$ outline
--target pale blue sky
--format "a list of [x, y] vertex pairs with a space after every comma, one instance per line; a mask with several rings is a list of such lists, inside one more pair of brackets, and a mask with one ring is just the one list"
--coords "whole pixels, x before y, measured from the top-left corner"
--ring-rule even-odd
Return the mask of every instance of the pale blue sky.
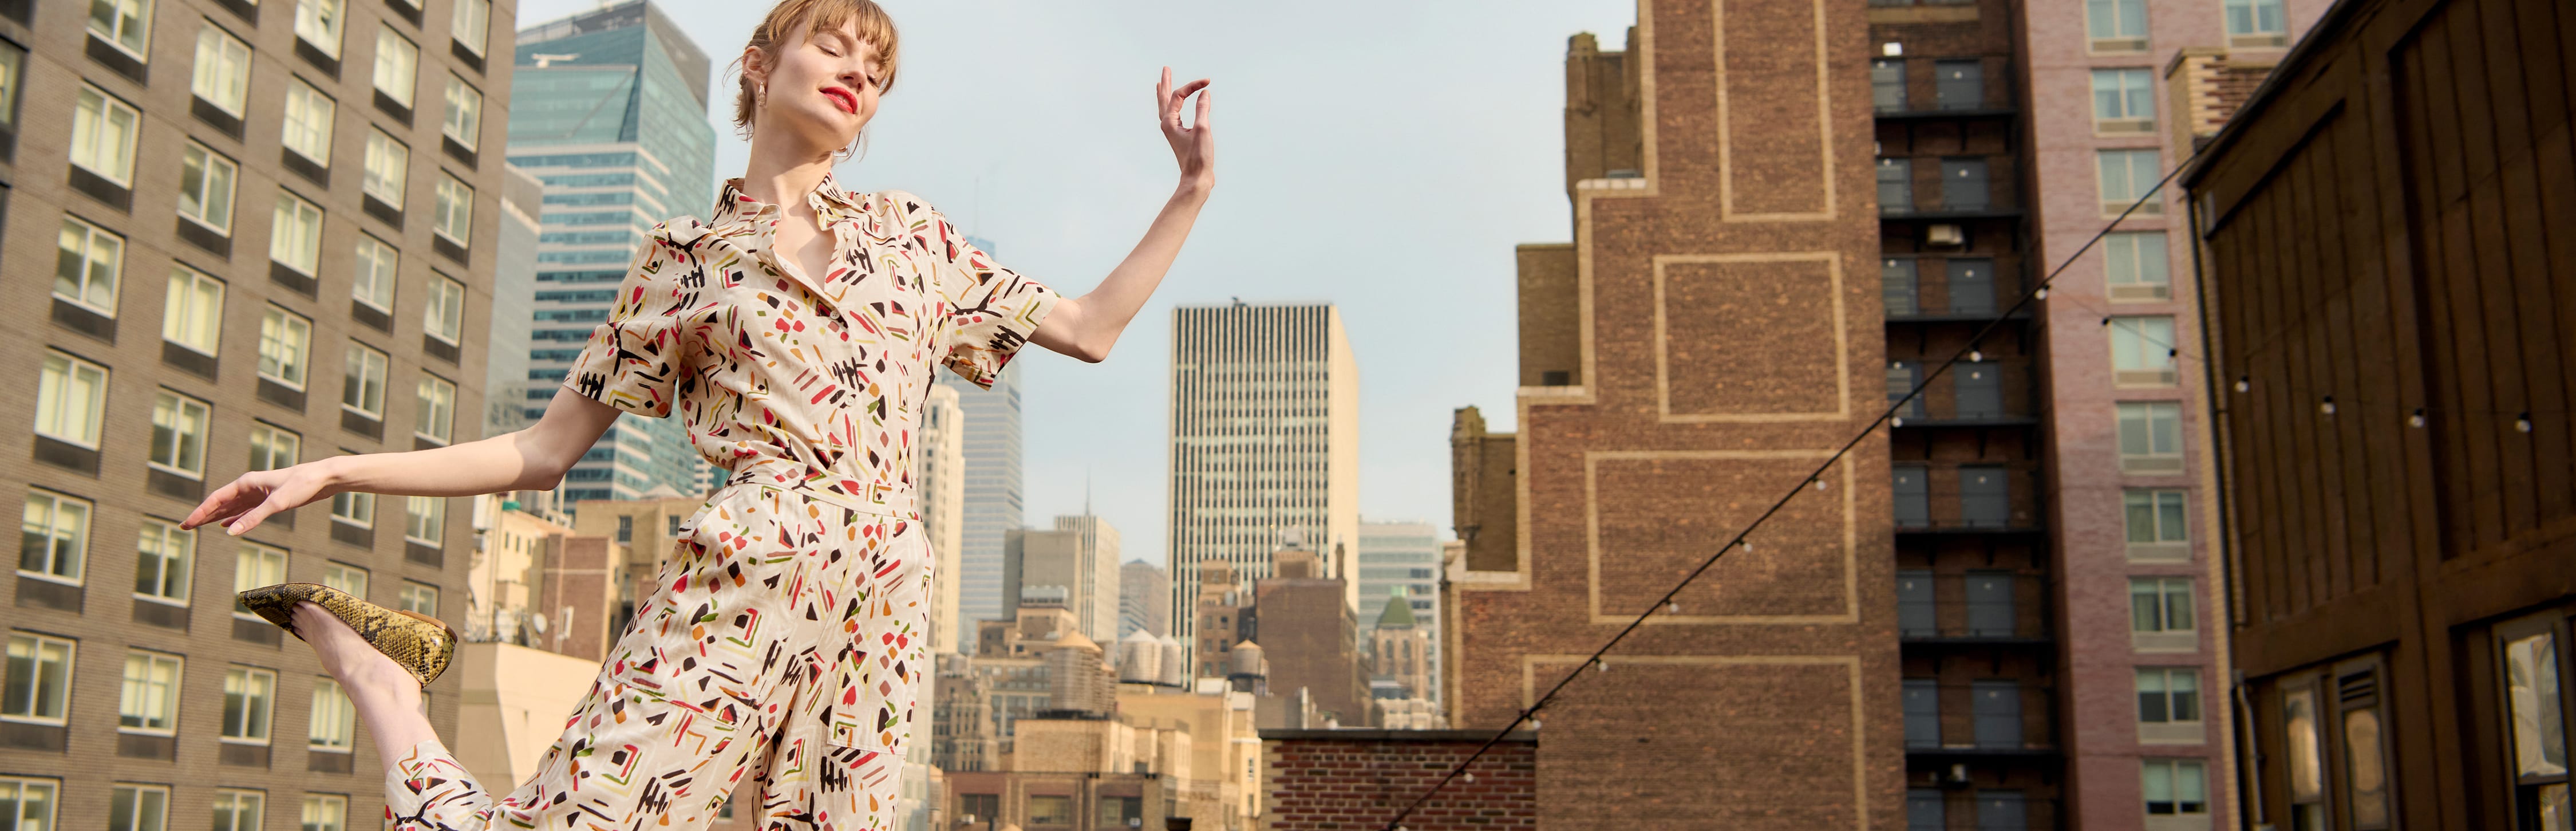
[[[1269, 3], [894, 0], [886, 3], [902, 33], [900, 77], [869, 128], [868, 153], [839, 171], [852, 189], [907, 189], [933, 202], [972, 234], [994, 241], [998, 261], [1074, 295], [1088, 290], [1129, 252], [1176, 183], [1175, 164], [1154, 123], [1153, 90], [1161, 66], [1171, 65], [1176, 79], [1213, 78], [1219, 185], [1167, 280], [1103, 364], [1088, 365], [1033, 347], [1023, 357], [1028, 523], [1081, 510], [1088, 478], [1093, 509], [1122, 531], [1126, 558], [1163, 563], [1171, 318], [1174, 304], [1321, 300], [1339, 303], [1360, 369], [1360, 501], [1364, 519], [1429, 521], [1449, 534], [1448, 428], [1453, 407], [1476, 403], [1499, 430], [1512, 426], [1514, 244], [1568, 239], [1569, 208], [1562, 189], [1563, 56], [1567, 36], [1590, 30], [1616, 50], [1634, 19], [1634, 0], [1426, 0]], [[721, 67], [735, 56], [767, 0], [657, 0]], [[740, 172], [746, 147], [731, 132], [729, 96], [719, 96], [717, 178]], [[522, 26], [597, 7], [595, 0], [521, 0]]]

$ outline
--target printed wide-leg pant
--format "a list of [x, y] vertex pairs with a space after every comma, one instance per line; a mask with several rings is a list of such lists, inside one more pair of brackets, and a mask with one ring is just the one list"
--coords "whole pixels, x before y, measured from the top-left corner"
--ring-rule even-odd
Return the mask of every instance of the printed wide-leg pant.
[[933, 568], [925, 530], [911, 513], [820, 499], [810, 492], [736, 483], [720, 491], [683, 528], [682, 539], [659, 567], [657, 585], [611, 648], [599, 676], [529, 780], [502, 794], [483, 788], [436, 739], [420, 741], [387, 773], [387, 820], [400, 831], [478, 831], [507, 828], [596, 831], [696, 831], [709, 825], [731, 791], [747, 777], [757, 787], [756, 828], [790, 831], [854, 831], [892, 828], [914, 704], [929, 667], [927, 624]]

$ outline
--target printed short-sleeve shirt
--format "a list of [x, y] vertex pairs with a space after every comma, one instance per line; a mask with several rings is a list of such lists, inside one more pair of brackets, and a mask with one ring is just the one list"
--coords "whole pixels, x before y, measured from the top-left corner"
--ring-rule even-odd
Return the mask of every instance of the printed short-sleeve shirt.
[[663, 223], [651, 230], [621, 283], [608, 321], [598, 326], [568, 372], [564, 387], [622, 410], [659, 418], [679, 410], [693, 445], [705, 458], [744, 477], [756, 469], [778, 486], [824, 491], [866, 504], [903, 505], [913, 487], [912, 438], [938, 363], [987, 388], [1061, 298], [1047, 286], [994, 263], [926, 201], [901, 190], [851, 194], [828, 175], [805, 199], [826, 224], [833, 246], [824, 274], [808, 275], [772, 251], [782, 208], [744, 196], [736, 179], [725, 183], [712, 224], [685, 217]]

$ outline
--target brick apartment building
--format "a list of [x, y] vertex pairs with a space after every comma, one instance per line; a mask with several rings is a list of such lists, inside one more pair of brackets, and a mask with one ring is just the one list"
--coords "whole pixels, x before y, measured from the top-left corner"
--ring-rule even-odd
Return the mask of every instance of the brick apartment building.
[[[27, 517], [5, 619], [9, 658], [0, 712], [0, 807], [22, 827], [169, 829], [349, 828], [380, 816], [382, 778], [371, 736], [357, 730], [347, 701], [301, 643], [232, 604], [235, 589], [290, 580], [334, 583], [382, 604], [462, 620], [472, 516], [464, 500], [344, 497], [276, 517], [245, 536], [175, 528], [206, 492], [245, 472], [346, 453], [406, 450], [477, 438], [498, 224], [506, 101], [509, 0], [103, 0], [93, 3], [0, 1], [0, 275], [0, 304], [32, 312], [0, 346], [16, 395], [0, 405], [0, 421], [19, 432], [0, 474]], [[453, 674], [428, 688], [427, 714], [443, 735], [455, 735], [462, 680]]]

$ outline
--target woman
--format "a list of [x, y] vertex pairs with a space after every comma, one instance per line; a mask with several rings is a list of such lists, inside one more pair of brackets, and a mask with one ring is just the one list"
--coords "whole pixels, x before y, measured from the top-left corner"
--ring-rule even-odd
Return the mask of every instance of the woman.
[[[1167, 271], [1213, 185], [1208, 80], [1173, 88], [1167, 67], [1156, 91], [1163, 132], [1179, 160], [1180, 185], [1133, 251], [1091, 293], [1072, 299], [992, 262], [926, 201], [903, 191], [844, 192], [828, 171], [872, 117], [895, 72], [894, 25], [871, 0], [784, 0], [769, 12], [744, 49], [735, 121], [752, 136], [746, 173], [724, 186], [713, 224], [681, 219], [656, 227], [622, 283], [610, 320], [595, 331], [539, 423], [518, 432], [439, 449], [336, 457], [244, 476], [209, 496], [183, 526], [219, 523], [236, 536], [272, 515], [346, 491], [447, 497], [552, 487], [622, 412], [683, 417], [696, 450], [733, 474], [691, 519], [573, 717], [530, 779], [504, 794], [474, 784], [420, 714], [420, 686], [442, 666], [454, 633], [306, 583], [251, 590], [244, 599], [311, 644], [375, 735], [387, 773], [388, 820], [405, 829], [704, 828], [749, 770], [762, 827], [889, 828], [918, 696], [931, 665], [925, 634], [933, 562], [914, 505], [911, 436], [936, 363], [986, 387], [1025, 342], [1098, 363]], [[1194, 126], [1183, 126], [1181, 107], [1198, 92]]]

